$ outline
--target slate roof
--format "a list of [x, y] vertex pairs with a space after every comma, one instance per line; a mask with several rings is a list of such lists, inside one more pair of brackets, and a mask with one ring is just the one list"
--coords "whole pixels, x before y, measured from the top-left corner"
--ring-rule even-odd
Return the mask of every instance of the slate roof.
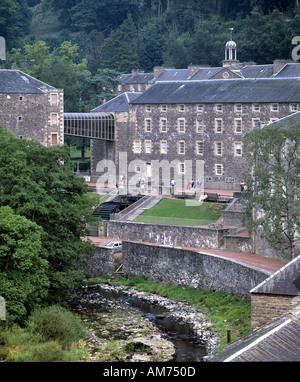
[[90, 111], [95, 112], [128, 112], [129, 110], [129, 103], [142, 94], [143, 93], [137, 92], [126, 92], [121, 94], [109, 101], [99, 106], [92, 110]]
[[209, 79], [224, 69], [223, 67], [213, 67], [209, 68], [201, 68], [189, 79], [192, 80], [205, 80]]
[[195, 81], [165, 82], [157, 82], [145, 91], [141, 96], [136, 98], [132, 103], [134, 104], [183, 103], [214, 103], [218, 102], [222, 103], [239, 102], [300, 102], [300, 79], [276, 79], [239, 79], [217, 80]]
[[269, 362], [292, 361], [300, 361], [300, 307], [298, 306], [297, 310], [283, 315], [279, 317], [257, 330], [252, 332], [248, 335], [239, 340], [232, 343], [226, 346], [221, 354], [209, 361], [216, 362]]
[[288, 63], [274, 76], [277, 78], [282, 78], [299, 77], [300, 75], [300, 65], [297, 63]]
[[5, 70], [1, 69], [0, 72], [0, 93], [14, 93], [41, 94], [45, 92], [42, 88], [51, 89], [56, 89], [49, 85], [18, 70]]
[[279, 295], [300, 296], [300, 255], [265, 280], [250, 291], [250, 293], [254, 293], [273, 294]]
[[248, 65], [244, 67], [241, 67], [240, 70], [241, 73], [244, 78], [271, 78], [273, 75], [273, 64], [270, 64], [266, 65]]
[[137, 73], [133, 74], [123, 74], [118, 77], [120, 83], [124, 85], [125, 84], [146, 84], [150, 83], [153, 78], [154, 78], [154, 74], [152, 73]]
[[188, 78], [188, 74], [189, 70], [187, 69], [165, 69], [162, 74], [161, 74], [152, 82], [163, 81], [180, 81], [187, 80]]

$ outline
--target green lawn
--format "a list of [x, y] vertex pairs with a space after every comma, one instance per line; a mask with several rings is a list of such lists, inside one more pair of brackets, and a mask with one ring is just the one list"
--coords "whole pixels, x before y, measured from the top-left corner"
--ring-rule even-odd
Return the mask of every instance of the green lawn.
[[136, 218], [135, 221], [161, 224], [190, 225], [206, 225], [217, 220], [220, 216], [221, 212], [224, 207], [223, 205], [216, 203], [203, 202], [203, 203], [199, 205], [195, 201], [195, 205], [189, 200], [187, 204], [185, 200], [167, 199], [167, 198], [161, 200], [153, 207], [145, 211]]

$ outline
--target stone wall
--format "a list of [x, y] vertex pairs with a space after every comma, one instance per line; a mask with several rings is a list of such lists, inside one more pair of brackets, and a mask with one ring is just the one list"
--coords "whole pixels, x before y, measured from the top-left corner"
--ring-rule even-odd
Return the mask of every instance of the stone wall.
[[[64, 129], [63, 106], [63, 90], [54, 89], [52, 90], [45, 90], [45, 93], [33, 94], [12, 93], [8, 94], [0, 94], [1, 113], [0, 118], [0, 125], [7, 129], [18, 138], [29, 139], [33, 139], [38, 141], [44, 145], [49, 146], [53, 144], [64, 144]], [[56, 96], [56, 104], [52, 103], [51, 99], [52, 94]]]
[[118, 257], [115, 256], [113, 249], [102, 247], [97, 247], [95, 250], [94, 255], [89, 261], [87, 266], [83, 270], [91, 277], [95, 277], [101, 275], [112, 275], [117, 268], [119, 263], [118, 261]]
[[217, 249], [223, 244], [224, 236], [228, 231], [228, 228], [216, 228], [202, 227], [182, 226], [155, 224], [145, 223], [114, 221], [106, 221], [107, 233], [107, 237], [117, 238], [121, 240], [131, 240], [143, 242], [154, 243], [165, 245], [179, 246]]
[[268, 273], [254, 269], [232, 261], [215, 256], [185, 249], [123, 241], [123, 272], [130, 276], [136, 276], [145, 277], [154, 282], [165, 284], [188, 286], [194, 287], [199, 290], [216, 290], [234, 294], [241, 298], [250, 299], [250, 290], [268, 277]]
[[259, 294], [251, 293], [251, 326], [252, 330], [253, 330], [262, 326], [273, 319], [281, 315], [290, 311], [294, 308], [293, 303], [294, 296], [278, 295], [263, 294]]

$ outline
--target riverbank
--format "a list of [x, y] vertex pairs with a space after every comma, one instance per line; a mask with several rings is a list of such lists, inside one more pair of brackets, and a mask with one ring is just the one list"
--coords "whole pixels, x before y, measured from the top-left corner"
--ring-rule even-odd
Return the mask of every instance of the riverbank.
[[[173, 301], [166, 297], [137, 290], [137, 288], [106, 283], [94, 283], [89, 285], [76, 303], [77, 308], [84, 309], [83, 305], [89, 306], [89, 310], [96, 312], [102, 312], [101, 316], [91, 318], [94, 323], [90, 325], [90, 318], [85, 319], [90, 332], [90, 337], [88, 345], [92, 351], [91, 359], [95, 361], [121, 361], [125, 362], [170, 361], [176, 360], [176, 354], [174, 354], [174, 344], [160, 328], [168, 328], [170, 332], [184, 333], [189, 342], [194, 344], [193, 353], [193, 361], [202, 361], [213, 356], [217, 350], [220, 340], [206, 314], [201, 310], [184, 301]], [[130, 353], [121, 350], [131, 347], [139, 351]], [[134, 308], [140, 309], [144, 314], [133, 313]], [[107, 295], [113, 296], [115, 302], [108, 301]], [[109, 347], [114, 347], [112, 356], [109, 351]], [[120, 296], [126, 297], [126, 299], [118, 302]], [[159, 325], [152, 322], [154, 316]], [[181, 360], [181, 355], [177, 353], [177, 359]], [[141, 347], [149, 351], [140, 351]], [[105, 332], [110, 338], [105, 338]], [[114, 314], [108, 314], [113, 310]], [[97, 319], [99, 324], [95, 326]], [[116, 337], [114, 333], [119, 333]], [[122, 309], [125, 315], [121, 311]]]

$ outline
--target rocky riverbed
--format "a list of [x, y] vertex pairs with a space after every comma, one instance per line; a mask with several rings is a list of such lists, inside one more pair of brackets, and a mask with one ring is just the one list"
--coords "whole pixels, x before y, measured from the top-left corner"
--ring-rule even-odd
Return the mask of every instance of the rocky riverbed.
[[139, 291], [135, 288], [105, 284], [94, 284], [86, 287], [82, 295], [71, 303], [74, 309], [80, 314], [88, 329], [89, 335], [87, 342], [92, 361], [123, 361], [127, 362], [176, 361], [176, 349], [173, 341], [163, 328], [173, 332], [183, 333], [194, 341], [197, 346], [205, 350], [200, 351], [199, 355], [194, 357], [198, 362], [211, 357], [215, 353], [220, 339], [212, 329], [211, 324], [204, 313], [185, 302], [176, 302], [161, 296]]

